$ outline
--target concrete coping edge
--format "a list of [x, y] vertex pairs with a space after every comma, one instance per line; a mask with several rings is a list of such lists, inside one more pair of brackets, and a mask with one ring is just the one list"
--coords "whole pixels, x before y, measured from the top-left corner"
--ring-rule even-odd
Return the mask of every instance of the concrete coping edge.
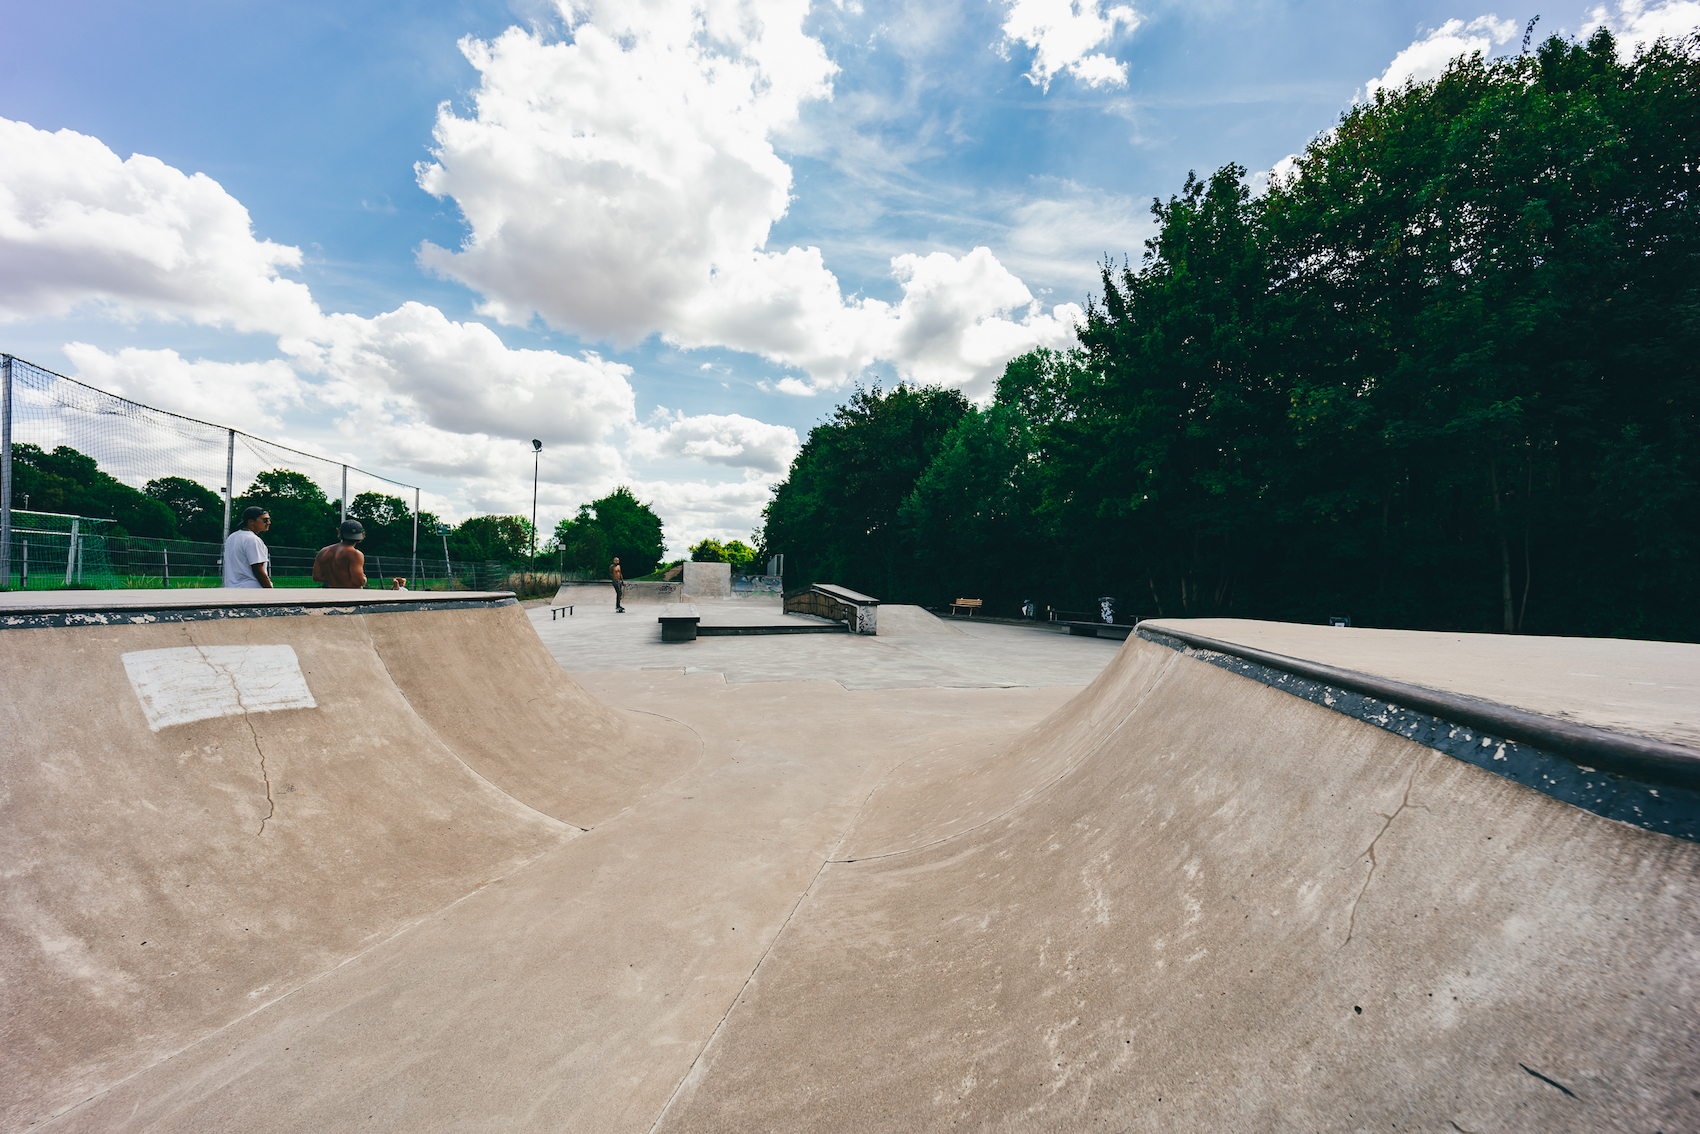
[[25, 608], [0, 609], [0, 630], [147, 624], [312, 615], [339, 615], [412, 612], [435, 610], [486, 609], [517, 605], [517, 598], [510, 592], [451, 592], [443, 598], [375, 601], [347, 600], [290, 601], [273, 603], [223, 602], [121, 605], [60, 605]]
[[1595, 768], [1643, 782], [1700, 790], [1700, 751], [1667, 741], [1559, 719], [1525, 709], [1269, 652], [1146, 621], [1135, 627], [1140, 637], [1166, 646], [1159, 638], [1169, 638], [1202, 650], [1223, 654], [1418, 710], [1449, 721], [1499, 734], [1558, 755], [1584, 768]]

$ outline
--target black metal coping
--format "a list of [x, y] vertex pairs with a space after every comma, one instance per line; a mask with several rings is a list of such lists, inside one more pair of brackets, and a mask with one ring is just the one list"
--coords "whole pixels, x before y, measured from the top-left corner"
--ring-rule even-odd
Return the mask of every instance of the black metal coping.
[[300, 601], [274, 604], [254, 603], [210, 603], [203, 605], [75, 607], [0, 610], [0, 629], [21, 629], [135, 625], [311, 615], [358, 615], [433, 610], [484, 609], [516, 605], [517, 599], [510, 593], [500, 593], [478, 598], [320, 602]]
[[1138, 636], [1365, 722], [1607, 818], [1692, 841], [1700, 841], [1700, 752], [1677, 744], [1558, 719], [1514, 707], [1246, 647], [1181, 630], [1140, 625]]
[[707, 626], [698, 624], [697, 633], [699, 637], [816, 634], [845, 634], [849, 632], [846, 624], [822, 625], [747, 625]]

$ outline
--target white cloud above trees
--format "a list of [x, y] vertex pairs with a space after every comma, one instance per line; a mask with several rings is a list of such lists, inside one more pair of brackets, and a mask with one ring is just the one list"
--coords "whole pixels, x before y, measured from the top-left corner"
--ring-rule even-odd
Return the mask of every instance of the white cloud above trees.
[[1002, 26], [1006, 48], [1016, 42], [1033, 51], [1032, 66], [1026, 77], [1036, 85], [1046, 89], [1057, 75], [1067, 73], [1090, 87], [1127, 85], [1127, 65], [1095, 50], [1123, 32], [1131, 32], [1139, 26], [1142, 17], [1129, 5], [1106, 6], [1099, 0], [1012, 0]]
[[1700, 0], [1667, 0], [1663, 3], [1648, 4], [1643, 0], [1620, 0], [1615, 6], [1601, 5], [1593, 9], [1581, 32], [1584, 39], [1601, 26], [1610, 29], [1616, 38], [1619, 56], [1627, 61], [1639, 50], [1662, 38], [1674, 40], [1685, 38], [1700, 30]]
[[1439, 76], [1453, 58], [1479, 52], [1487, 56], [1493, 47], [1510, 41], [1520, 31], [1514, 22], [1489, 14], [1469, 20], [1453, 19], [1430, 31], [1397, 54], [1380, 77], [1370, 79], [1366, 85], [1366, 96], [1372, 100], [1379, 89], [1397, 90], [1408, 81], [1419, 83]]
[[846, 295], [817, 247], [768, 251], [769, 233], [789, 207], [793, 172], [774, 150], [773, 139], [794, 123], [804, 102], [830, 97], [834, 68], [818, 42], [803, 33], [804, 3], [662, 4], [636, 19], [617, 6], [576, 13], [570, 41], [515, 27], [493, 41], [463, 40], [463, 52], [481, 75], [467, 118], [446, 104], [439, 110], [432, 161], [418, 167], [421, 187], [458, 205], [470, 231], [458, 251], [422, 245], [421, 264], [480, 292], [482, 313], [512, 325], [538, 319], [587, 339], [628, 345], [654, 334], [681, 348], [730, 347], [800, 370], [808, 380], [787, 382], [786, 389], [838, 389], [877, 362], [889, 363], [903, 378], [968, 386], [988, 384], [988, 372], [1028, 348], [1065, 341], [1072, 333], [1072, 310], [1035, 310], [1033, 296], [985, 250], [894, 258], [891, 271], [902, 296], [895, 302]]

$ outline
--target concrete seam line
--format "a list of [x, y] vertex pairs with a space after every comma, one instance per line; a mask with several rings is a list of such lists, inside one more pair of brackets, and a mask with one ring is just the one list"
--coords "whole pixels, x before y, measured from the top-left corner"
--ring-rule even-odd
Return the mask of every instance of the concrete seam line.
[[[1193, 646], [1165, 629], [1140, 629], [1140, 637], [1183, 655], [1370, 725], [1608, 819], [1690, 841], [1700, 841], [1700, 790], [1602, 770], [1606, 761], [1584, 764], [1573, 753], [1559, 754], [1509, 736], [1409, 706], [1412, 699], [1384, 696], [1397, 683], [1374, 679], [1379, 697], [1353, 688], [1344, 681], [1322, 681], [1295, 671], [1300, 664], [1311, 669], [1333, 669], [1299, 662], [1292, 668], [1271, 666], [1233, 652]], [[1464, 698], [1472, 707], [1490, 704]]]
[[832, 854], [836, 853], [843, 840], [842, 834], [839, 842], [823, 860], [809, 884], [793, 906], [729, 1004], [725, 1012], [664, 1105], [649, 1130], [649, 1134], [656, 1134], [667, 1114], [687, 1085], [691, 1084], [703, 1067], [703, 1060], [725, 1026], [728, 1019], [743, 998], [759, 970], [770, 955], [797, 912], [812, 893], [825, 869], [833, 863]]
[[1196, 648], [1237, 657], [1268, 667], [1421, 710], [1443, 719], [1518, 740], [1589, 766], [1644, 781], [1686, 788], [1700, 788], [1700, 751], [1671, 742], [1574, 722], [1564, 722], [1540, 713], [1485, 700], [1259, 650], [1164, 626], [1139, 625], [1139, 636], [1163, 645], [1162, 638], [1170, 638]]

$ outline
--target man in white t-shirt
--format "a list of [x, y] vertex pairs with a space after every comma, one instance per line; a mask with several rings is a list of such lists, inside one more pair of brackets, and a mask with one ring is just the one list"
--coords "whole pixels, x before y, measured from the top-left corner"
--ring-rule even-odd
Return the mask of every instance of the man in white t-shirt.
[[240, 527], [225, 539], [223, 551], [223, 585], [228, 588], [269, 589], [273, 587], [270, 571], [269, 551], [259, 534], [269, 529], [272, 520], [264, 508], [251, 506], [244, 510]]

